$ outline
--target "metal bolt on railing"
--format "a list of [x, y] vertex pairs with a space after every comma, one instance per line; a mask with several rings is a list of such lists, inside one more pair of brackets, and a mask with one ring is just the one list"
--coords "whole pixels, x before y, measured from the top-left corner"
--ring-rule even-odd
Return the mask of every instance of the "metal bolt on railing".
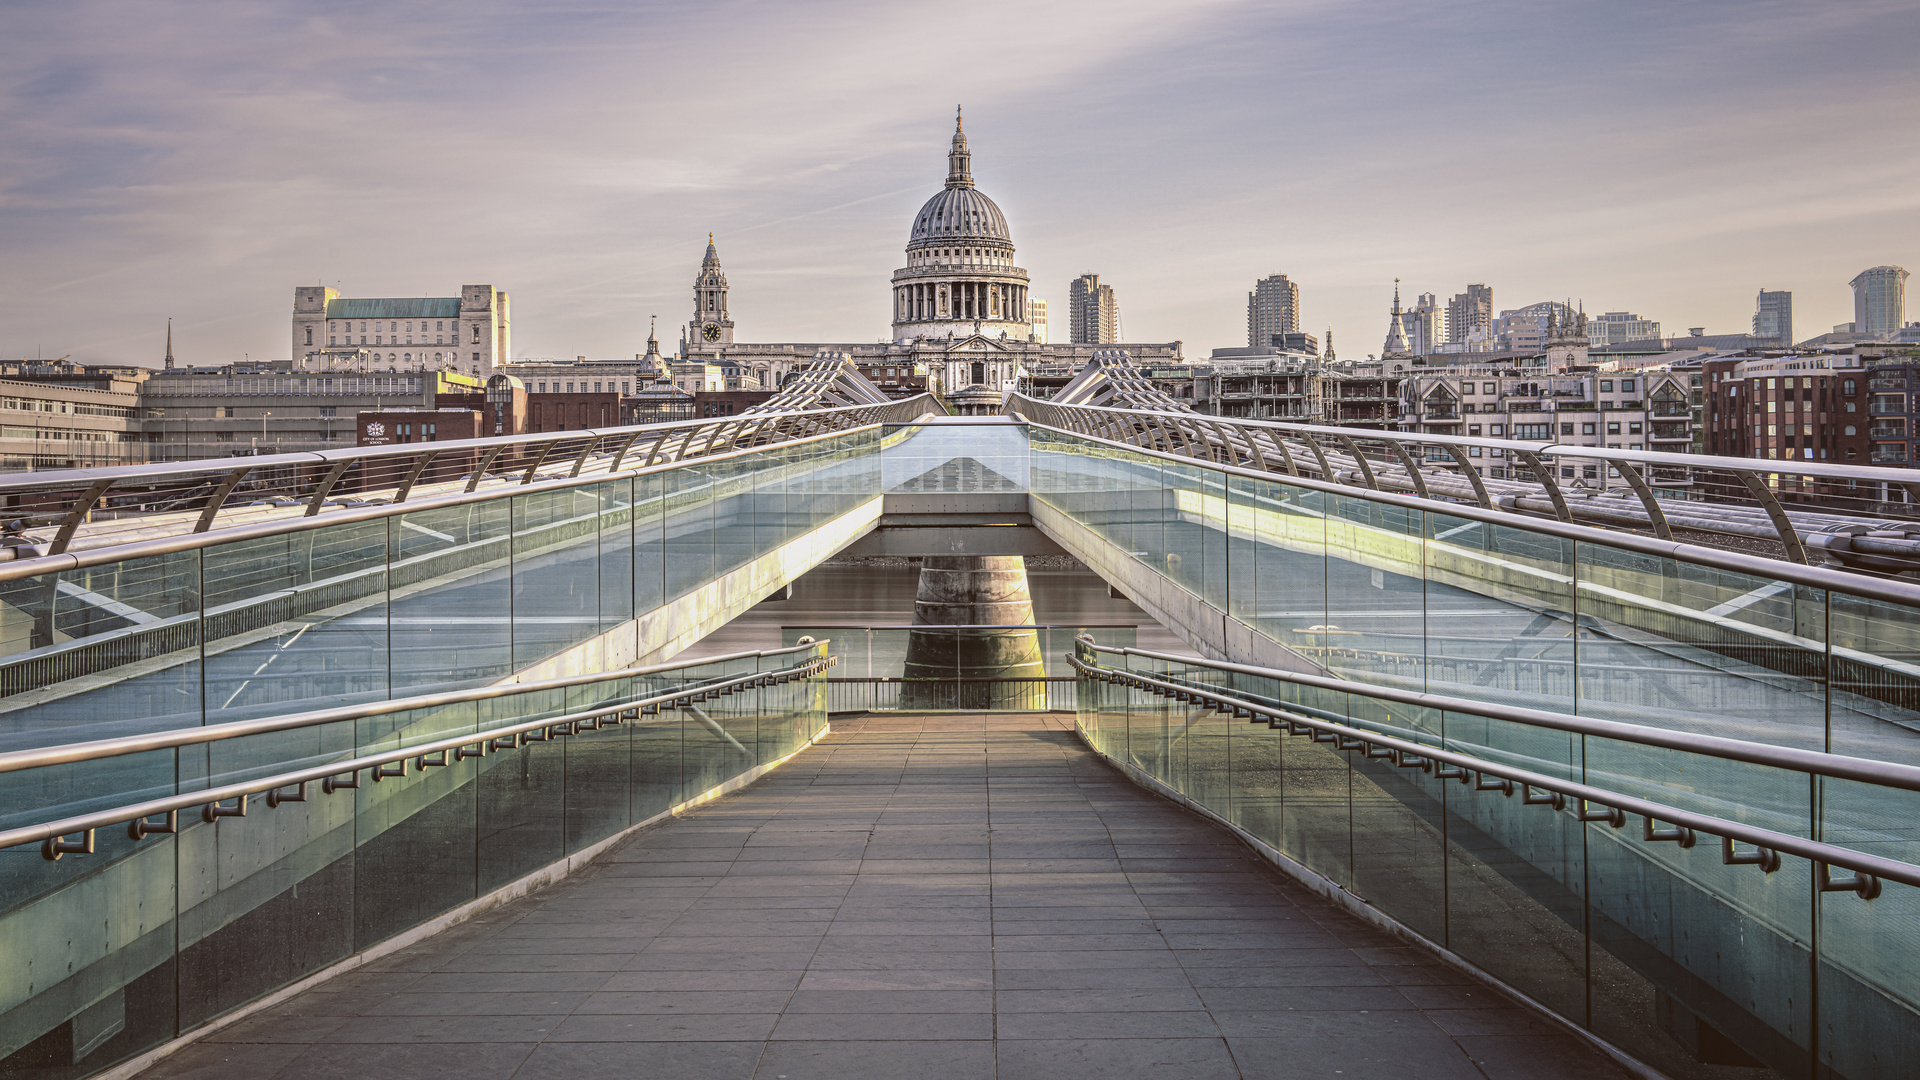
[[[210, 824], [221, 818], [246, 816], [251, 795], [262, 794], [269, 809], [290, 802], [307, 802], [307, 784], [319, 779], [323, 795], [361, 787], [361, 772], [376, 782], [409, 776], [409, 761], [415, 772], [449, 765], [448, 751], [453, 751], [452, 762], [588, 731], [659, 713], [661, 708], [688, 708], [692, 703], [745, 689], [777, 686], [819, 675], [838, 664], [838, 657], [826, 656], [783, 671], [743, 674], [703, 688], [698, 694], [682, 695], [677, 689], [641, 702], [628, 701], [591, 709], [575, 715], [526, 722], [503, 733], [453, 737], [416, 747], [387, 751], [338, 766], [326, 766], [256, 780], [203, 793], [202, 797], [180, 796], [47, 824], [52, 833], [42, 834], [41, 853], [50, 862], [69, 854], [94, 854], [96, 828], [125, 821], [130, 839], [179, 832], [178, 811], [198, 805], [203, 820]], [[22, 836], [13, 843], [32, 842], [35, 827]]]
[[[1821, 892], [1850, 892], [1867, 901], [1879, 896], [1885, 876], [1920, 888], [1920, 868], [1814, 841], [1779, 834], [1622, 795], [1616, 797], [1619, 807], [1592, 797], [1605, 794], [1580, 783], [1540, 775], [1335, 722], [1309, 717], [1284, 707], [1245, 699], [1211, 688], [1100, 667], [1071, 654], [1067, 662], [1083, 677], [1239, 717], [1345, 751], [1359, 750], [1368, 758], [1390, 759], [1400, 768], [1418, 768], [1439, 780], [1457, 780], [1474, 791], [1498, 791], [1508, 798], [1520, 790], [1523, 805], [1546, 806], [1558, 814], [1571, 805], [1577, 821], [1603, 823], [1616, 830], [1624, 826], [1629, 808], [1643, 820], [1642, 839], [1647, 842], [1675, 842], [1680, 849], [1693, 849], [1701, 832], [1720, 836], [1723, 865], [1755, 865], [1768, 875], [1780, 869], [1783, 850], [1806, 857], [1817, 866], [1817, 884]], [[1747, 851], [1736, 848], [1737, 839], [1756, 845]], [[1849, 875], [1834, 876], [1832, 867], [1852, 869]], [[1878, 866], [1883, 873], [1870, 872], [1865, 866]]]

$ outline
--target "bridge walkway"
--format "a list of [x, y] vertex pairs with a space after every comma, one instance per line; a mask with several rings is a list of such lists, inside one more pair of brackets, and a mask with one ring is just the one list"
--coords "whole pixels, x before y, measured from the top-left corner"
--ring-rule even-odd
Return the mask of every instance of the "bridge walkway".
[[1034, 714], [886, 715], [838, 720], [831, 736], [751, 786], [633, 838], [584, 873], [312, 989], [191, 1045], [142, 1074], [151, 1080], [199, 1077], [514, 1080], [648, 1075], [805, 1080], [824, 1078], [1324, 1077], [1441, 1080], [1610, 1080], [1625, 1075], [1589, 1047], [1425, 954], [1361, 923], [1272, 869], [1225, 831], [1137, 787], [1085, 750], [1065, 718]]

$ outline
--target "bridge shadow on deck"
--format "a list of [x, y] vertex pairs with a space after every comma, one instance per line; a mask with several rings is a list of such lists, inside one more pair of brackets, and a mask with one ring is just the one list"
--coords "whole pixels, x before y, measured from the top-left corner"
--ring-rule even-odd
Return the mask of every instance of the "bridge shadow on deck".
[[142, 1074], [148, 1078], [544, 1080], [548, 1078], [962, 1078], [1191, 1077], [1492, 1078], [1618, 1078], [1621, 1070], [1528, 1011], [1336, 909], [1271, 868], [1225, 831], [1135, 786], [1084, 749], [1065, 717], [1025, 714], [886, 716], [837, 719], [831, 736], [750, 787], [632, 839], [567, 881], [309, 991], [193, 1045]]

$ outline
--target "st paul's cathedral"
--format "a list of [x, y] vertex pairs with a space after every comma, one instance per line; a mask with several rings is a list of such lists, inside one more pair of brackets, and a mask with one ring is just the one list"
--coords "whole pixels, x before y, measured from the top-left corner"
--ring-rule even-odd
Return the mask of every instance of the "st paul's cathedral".
[[966, 136], [957, 117], [945, 184], [914, 216], [906, 249], [906, 265], [893, 272], [891, 283], [891, 340], [883, 343], [737, 343], [729, 306], [727, 281], [711, 238], [694, 285], [695, 312], [682, 334], [681, 354], [687, 361], [735, 364], [770, 388], [821, 352], [845, 353], [861, 365], [922, 365], [939, 391], [951, 396], [973, 388], [978, 397], [1010, 387], [1018, 371], [1084, 364], [1098, 350], [1124, 349], [1142, 367], [1181, 362], [1180, 342], [1141, 344], [1078, 344], [1037, 342], [1028, 307], [1028, 273], [1017, 264], [1007, 219], [995, 202], [975, 186]]

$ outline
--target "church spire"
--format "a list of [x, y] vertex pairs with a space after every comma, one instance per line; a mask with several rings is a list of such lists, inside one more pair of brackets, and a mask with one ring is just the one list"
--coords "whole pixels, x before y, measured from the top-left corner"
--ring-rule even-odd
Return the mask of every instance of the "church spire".
[[1396, 277], [1389, 329], [1383, 348], [1383, 356], [1391, 354], [1403, 354], [1410, 351], [1405, 331], [1399, 291], [1399, 279]]
[[702, 263], [702, 270], [717, 270], [721, 267], [714, 239], [714, 234], [710, 232], [708, 245]]
[[171, 319], [167, 319], [166, 344], [166, 352], [164, 360], [164, 368], [170, 370], [174, 368], [175, 364], [175, 360], [172, 352], [171, 341]]
[[960, 107], [956, 105], [956, 128], [949, 154], [949, 175], [945, 186], [949, 189], [975, 186], [970, 171], [970, 153], [964, 133]]

